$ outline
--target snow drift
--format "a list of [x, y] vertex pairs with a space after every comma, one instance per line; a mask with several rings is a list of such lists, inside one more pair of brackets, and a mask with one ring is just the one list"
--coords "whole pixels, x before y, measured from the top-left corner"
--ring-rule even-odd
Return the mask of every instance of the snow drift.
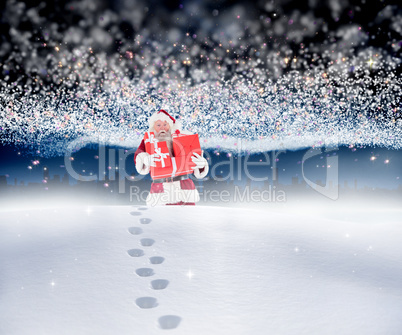
[[376, 211], [348, 211], [346, 207], [340, 212], [258, 210], [211, 207], [163, 207], [155, 208], [122, 206], [118, 207], [87, 207], [1, 211], [0, 229], [0, 332], [4, 334], [138, 334], [160, 334], [169, 329], [172, 334], [358, 334], [398, 334], [401, 328], [402, 295], [400, 258], [402, 245], [400, 218], [400, 210]]

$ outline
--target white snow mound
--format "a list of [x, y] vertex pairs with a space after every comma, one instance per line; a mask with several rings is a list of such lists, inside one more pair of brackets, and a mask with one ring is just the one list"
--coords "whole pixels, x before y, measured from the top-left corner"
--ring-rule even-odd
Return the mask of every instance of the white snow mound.
[[400, 260], [402, 253], [402, 228], [399, 210], [385, 218], [380, 212], [367, 212], [358, 219], [328, 219], [321, 215], [308, 215], [296, 212], [284, 213], [265, 210], [236, 209], [213, 207], [163, 207], [155, 208], [124, 206], [110, 207], [39, 209], [0, 212], [0, 334], [161, 334], [167, 331], [172, 334], [399, 334], [402, 328], [402, 268]]

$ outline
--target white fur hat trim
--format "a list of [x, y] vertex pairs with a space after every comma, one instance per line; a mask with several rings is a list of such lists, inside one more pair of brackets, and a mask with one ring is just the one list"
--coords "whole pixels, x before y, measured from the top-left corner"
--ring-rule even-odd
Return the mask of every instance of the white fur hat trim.
[[151, 130], [154, 126], [155, 122], [161, 120], [161, 121], [165, 121], [169, 123], [171, 133], [180, 128], [179, 122], [176, 120], [168, 113], [164, 110], [160, 110], [152, 115], [148, 120], [149, 124], [149, 129]]

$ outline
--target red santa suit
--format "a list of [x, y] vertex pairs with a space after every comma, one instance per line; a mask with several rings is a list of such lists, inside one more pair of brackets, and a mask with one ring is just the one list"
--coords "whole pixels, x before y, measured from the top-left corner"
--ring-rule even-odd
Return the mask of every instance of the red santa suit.
[[[174, 177], [158, 179], [153, 180], [150, 192], [146, 200], [147, 205], [151, 206], [162, 205], [193, 205], [200, 200], [199, 193], [195, 187], [194, 182], [190, 179], [191, 175], [183, 175]], [[146, 153], [144, 139], [134, 154], [134, 160], [137, 171], [141, 174], [145, 174], [149, 173], [150, 165], [150, 155]], [[162, 110], [152, 115], [149, 121], [151, 131], [155, 122], [159, 120], [168, 122], [172, 133], [178, 128], [177, 121], [165, 111]], [[197, 155], [193, 157], [193, 161], [199, 164], [194, 169], [194, 176], [198, 179], [205, 177], [207, 174], [209, 169], [207, 161], [201, 156]]]

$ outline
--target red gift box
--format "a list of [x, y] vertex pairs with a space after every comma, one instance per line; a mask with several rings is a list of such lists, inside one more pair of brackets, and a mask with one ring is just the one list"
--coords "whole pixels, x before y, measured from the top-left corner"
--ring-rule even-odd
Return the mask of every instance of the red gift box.
[[182, 134], [178, 131], [172, 135], [173, 143], [173, 149], [174, 157], [171, 157], [165, 141], [158, 141], [155, 137], [153, 132], [146, 132], [144, 138], [146, 152], [150, 154], [155, 154], [155, 167], [151, 167], [150, 171], [152, 179], [165, 178], [194, 173], [192, 167], [196, 166], [191, 159], [194, 152], [195, 152], [201, 155], [202, 153], [200, 146], [199, 139], [197, 134], [191, 135]]
[[195, 166], [191, 159], [194, 153], [201, 155], [202, 153], [198, 136], [198, 134], [194, 134], [190, 135], [183, 134], [178, 131], [172, 135], [173, 141], [173, 149], [176, 163], [176, 167], [177, 171], [175, 173], [176, 176], [180, 175], [189, 174], [193, 173], [195, 171], [191, 168]]
[[153, 179], [170, 177], [172, 174], [172, 162], [166, 142], [162, 141], [158, 141], [155, 137], [153, 132], [146, 132], [144, 136], [144, 140], [145, 144], [146, 152], [151, 155], [155, 154], [154, 158], [155, 166], [151, 166], [150, 172]]

